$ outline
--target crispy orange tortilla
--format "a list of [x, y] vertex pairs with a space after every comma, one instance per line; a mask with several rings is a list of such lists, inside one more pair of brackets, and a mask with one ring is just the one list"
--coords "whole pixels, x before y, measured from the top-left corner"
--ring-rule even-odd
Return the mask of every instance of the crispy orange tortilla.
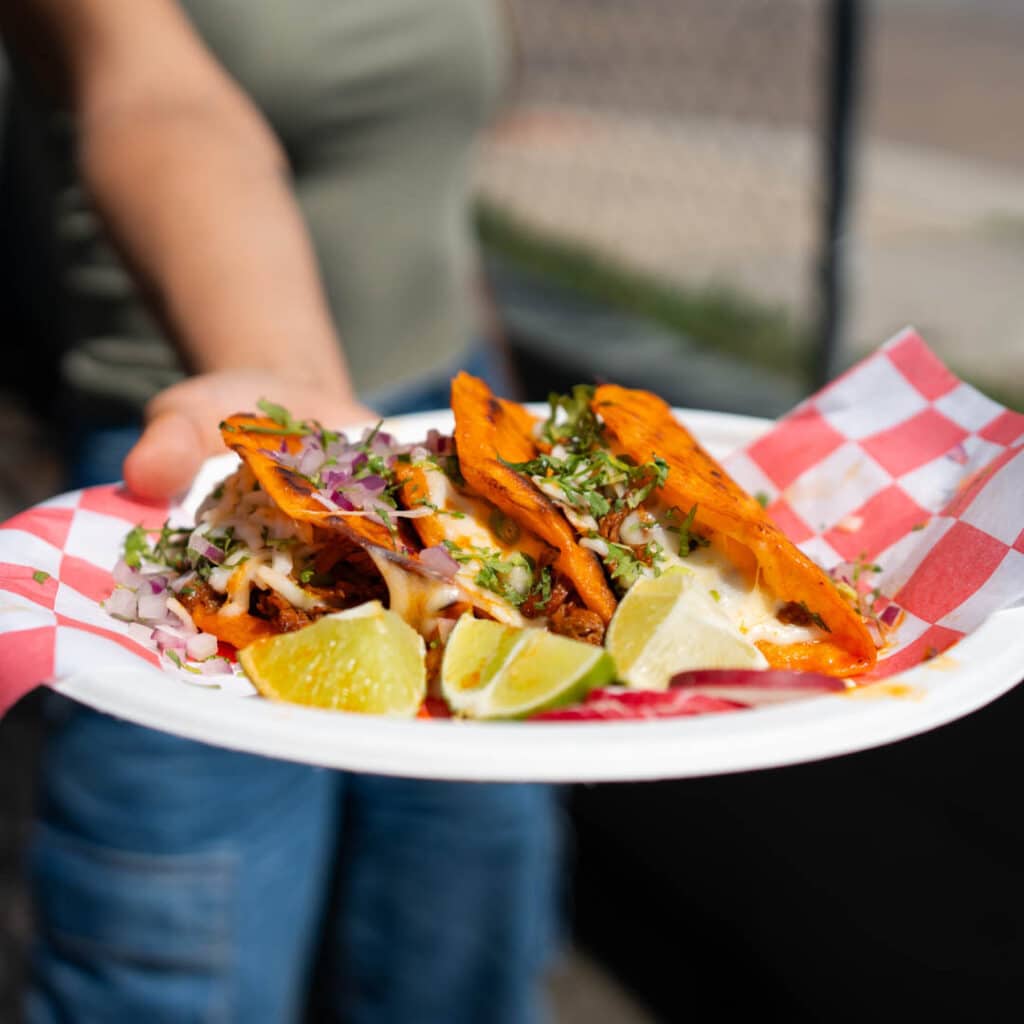
[[607, 624], [616, 608], [616, 600], [605, 578], [600, 562], [595, 553], [577, 543], [575, 531], [560, 509], [525, 477], [505, 464], [529, 461], [539, 454], [531, 437], [536, 420], [526, 409], [516, 403], [495, 397], [484, 381], [461, 372], [452, 382], [451, 402], [455, 420], [455, 439], [460, 469], [470, 487], [506, 514], [554, 547], [559, 553], [554, 564], [573, 584], [581, 600]]
[[221, 432], [226, 445], [240, 456], [249, 466], [262, 486], [282, 511], [293, 518], [341, 535], [364, 547], [368, 545], [394, 551], [414, 548], [406, 522], [399, 520], [394, 522], [394, 534], [381, 521], [360, 516], [339, 515], [325, 507], [312, 496], [315, 489], [303, 475], [280, 464], [273, 455], [283, 441], [290, 452], [298, 451], [301, 441], [300, 437], [262, 432], [278, 430], [278, 426], [271, 419], [236, 413], [221, 424]]
[[[404, 508], [416, 508], [428, 495], [429, 491], [423, 469], [413, 463], [398, 463], [394, 468], [394, 474], [400, 485], [398, 496]], [[437, 515], [419, 517], [413, 521], [413, 527], [425, 547], [441, 545], [447, 536]]]
[[739, 487], [674, 417], [669, 406], [654, 394], [607, 384], [597, 388], [592, 405], [619, 447], [642, 464], [657, 454], [670, 465], [666, 482], [661, 491], [662, 500], [686, 513], [696, 504], [695, 526], [741, 567], [760, 572], [760, 577], [782, 602], [800, 602], [824, 621], [830, 632], [820, 641], [783, 645], [757, 643], [772, 667], [824, 672], [836, 676], [856, 675], [874, 666], [877, 648], [862, 620], [844, 600], [825, 573], [789, 540], [769, 518], [759, 503]]
[[261, 638], [275, 634], [277, 631], [270, 622], [247, 613], [236, 615], [226, 615], [219, 611], [213, 611], [196, 604], [189, 613], [194, 623], [201, 631], [212, 634], [222, 641], [233, 645], [236, 649], [240, 649]]
[[[263, 488], [283, 512], [296, 520], [305, 522], [363, 548], [381, 548], [391, 551], [412, 550], [408, 527], [402, 520], [396, 523], [394, 536], [382, 522], [358, 516], [339, 516], [312, 498], [314, 488], [302, 475], [281, 465], [273, 456], [283, 442], [289, 451], [296, 452], [302, 439], [277, 433], [278, 425], [268, 418], [236, 413], [221, 424], [221, 432], [227, 446], [238, 454], [250, 468]], [[270, 622], [247, 613], [228, 615], [196, 605], [190, 613], [197, 627], [240, 649], [261, 638], [278, 632]]]

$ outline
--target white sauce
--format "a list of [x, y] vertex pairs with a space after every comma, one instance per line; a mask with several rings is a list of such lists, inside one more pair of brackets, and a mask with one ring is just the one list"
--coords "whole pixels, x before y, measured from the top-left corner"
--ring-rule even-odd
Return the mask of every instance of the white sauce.
[[[697, 548], [684, 558], [679, 556], [679, 535], [656, 523], [644, 531], [645, 537], [662, 546], [663, 556], [658, 569], [663, 570], [674, 565], [682, 566], [694, 573], [696, 580], [741, 635], [751, 642], [763, 640], [782, 645], [821, 639], [822, 631], [816, 627], [781, 623], [776, 616], [780, 602], [772, 592], [758, 580], [749, 580], [713, 545]], [[661, 519], [664, 511], [651, 509]], [[653, 574], [653, 569], [645, 569], [646, 574]]]

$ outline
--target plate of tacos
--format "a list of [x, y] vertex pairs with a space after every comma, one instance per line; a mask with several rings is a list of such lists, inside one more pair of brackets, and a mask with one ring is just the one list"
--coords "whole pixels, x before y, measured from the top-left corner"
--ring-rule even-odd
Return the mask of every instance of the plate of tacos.
[[878, 594], [871, 601], [815, 564], [726, 473], [718, 459], [771, 426], [748, 417], [674, 410], [653, 394], [610, 385], [579, 387], [539, 408], [495, 397], [484, 382], [463, 373], [452, 382], [452, 410], [404, 417], [343, 434], [268, 403], [223, 421], [226, 454], [207, 463], [185, 502], [158, 531], [138, 527], [125, 535], [103, 611], [155, 656], [150, 662], [74, 672], [55, 684], [66, 695], [133, 721], [230, 748], [351, 770], [449, 779], [575, 781], [684, 777], [814, 760], [898, 739], [956, 718], [1014, 685], [1020, 656], [1020, 611], [1000, 612], [944, 656], [873, 686], [861, 686], [898, 623]]

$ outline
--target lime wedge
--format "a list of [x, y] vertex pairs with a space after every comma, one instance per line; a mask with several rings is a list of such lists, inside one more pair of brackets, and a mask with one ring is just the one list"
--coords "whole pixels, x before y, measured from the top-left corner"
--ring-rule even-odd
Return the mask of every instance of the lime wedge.
[[375, 601], [341, 613], [329, 615], [300, 630], [259, 640], [239, 651], [239, 662], [254, 685], [264, 697], [322, 708], [397, 716], [415, 716], [426, 694], [425, 644], [421, 636], [398, 616]]
[[455, 625], [446, 644], [442, 664], [442, 690], [449, 701], [458, 700], [462, 691], [475, 691], [483, 688], [503, 665], [513, 647], [523, 636], [523, 630], [493, 621], [473, 618], [472, 614], [464, 614]]
[[615, 677], [614, 664], [606, 652], [598, 647], [536, 629], [518, 629], [485, 620], [478, 620], [467, 614], [460, 619], [448, 640], [441, 668], [442, 692], [455, 713], [474, 718], [519, 718], [544, 710], [577, 702], [592, 688], [607, 684]]
[[605, 643], [616, 664], [620, 680], [639, 689], [665, 690], [675, 672], [699, 668], [767, 668], [767, 661], [755, 645], [746, 639], [703, 589], [696, 584], [694, 573], [677, 566], [656, 577], [641, 578], [630, 589], [620, 603], [609, 625]]

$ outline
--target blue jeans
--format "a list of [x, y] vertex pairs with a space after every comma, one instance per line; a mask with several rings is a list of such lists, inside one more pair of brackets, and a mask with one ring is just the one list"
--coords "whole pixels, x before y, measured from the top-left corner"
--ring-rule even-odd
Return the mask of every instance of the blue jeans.
[[[541, 980], [557, 942], [561, 835], [557, 793], [545, 786], [428, 782], [324, 770], [216, 748], [118, 721], [52, 694], [47, 703], [48, 732], [31, 866], [39, 924], [27, 1010], [28, 1024], [240, 1022], [262, 1024], [299, 1020], [308, 1008], [316, 1019], [381, 1024], [520, 1024], [542, 1018]], [[114, 479], [138, 428], [95, 431], [78, 466], [78, 484]], [[419, 396], [421, 408], [446, 404], [447, 392]], [[408, 393], [398, 408], [411, 412]]]

